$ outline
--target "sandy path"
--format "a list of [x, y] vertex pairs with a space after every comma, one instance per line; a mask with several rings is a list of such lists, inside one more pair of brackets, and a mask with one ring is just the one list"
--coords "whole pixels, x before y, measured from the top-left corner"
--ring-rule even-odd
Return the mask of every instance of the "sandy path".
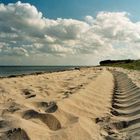
[[131, 73], [121, 69], [111, 69], [111, 71], [105, 68], [84, 68], [80, 70], [67, 71], [38, 75], [31, 75], [23, 77], [9, 78], [0, 79], [0, 139], [3, 140], [105, 140], [124, 140], [128, 139], [135, 140], [140, 140], [140, 90], [139, 83], [135, 75], [140, 75], [140, 72]]
[[93, 140], [104, 139], [104, 129], [101, 130], [100, 125], [96, 124], [96, 118], [107, 116], [110, 112], [112, 95], [113, 85], [113, 77], [111, 73], [105, 69], [95, 68], [88, 68], [86, 69], [77, 70], [71, 71], [59, 72], [47, 74], [37, 75], [33, 75], [22, 77], [10, 78], [5, 78], [0, 80], [0, 92], [1, 96], [0, 105], [0, 111], [1, 115], [0, 122], [0, 132], [2, 140], [67, 140]]
[[0, 140], [105, 140], [124, 140], [128, 139], [135, 140], [140, 140], [140, 90], [139, 83], [135, 75], [140, 75], [140, 72], [128, 72], [125, 70], [115, 68], [108, 71], [108, 68], [84, 68], [79, 70], [68, 71], [37, 75], [31, 75], [23, 77], [7, 78], [0, 79]]
[[[135, 140], [140, 140], [140, 134], [140, 88], [134, 83], [130, 77], [130, 73], [128, 74], [122, 70], [114, 70], [109, 71], [104, 68], [87, 68], [85, 69], [77, 70], [38, 75], [33, 75], [8, 79], [6, 78], [0, 80], [0, 94], [1, 92], [0, 109], [1, 116], [0, 125], [1, 139], [4, 140], [71, 140], [101, 140], [105, 139], [110, 140], [124, 140], [128, 139]], [[132, 78], [134, 78], [134, 71]]]
[[115, 81], [115, 90], [113, 98], [113, 102], [112, 106], [113, 106], [112, 114], [116, 116], [118, 121], [116, 122], [115, 122], [117, 126], [115, 127], [119, 130], [119, 134], [115, 136], [117, 137], [117, 139], [127, 139], [136, 140], [140, 139], [140, 88], [135, 85], [129, 77], [125, 74], [121, 72], [112, 72], [114, 73]]
[[107, 116], [99, 118], [96, 120], [97, 124], [99, 124], [101, 128], [105, 130], [107, 133], [104, 135], [106, 140], [139, 140], [140, 138], [140, 89], [133, 81], [128, 75], [124, 69], [124, 71], [117, 69], [113, 70], [111, 70], [114, 77], [114, 93], [112, 97], [112, 103], [111, 114], [108, 114]]

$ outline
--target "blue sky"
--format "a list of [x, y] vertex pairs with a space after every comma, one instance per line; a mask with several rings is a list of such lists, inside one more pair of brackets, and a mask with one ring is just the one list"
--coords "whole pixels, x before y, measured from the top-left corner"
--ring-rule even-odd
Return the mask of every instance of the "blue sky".
[[100, 60], [111, 59], [140, 59], [140, 12], [140, 0], [23, 0], [19, 1], [15, 0], [0, 0], [0, 65], [91, 65], [98, 64]]
[[[130, 17], [133, 21], [138, 21], [140, 18], [140, 14], [139, 16], [140, 10], [140, 1], [138, 0], [19, 0], [22, 2], [27, 2], [32, 4], [36, 6], [38, 10], [42, 12], [44, 16], [50, 18], [55, 19], [59, 17], [63, 18], [67, 18], [82, 19], [87, 15], [96, 16], [96, 14], [100, 11], [120, 12], [124, 11], [129, 13], [131, 14]], [[11, 3], [17, 2], [17, 0], [1, 0], [1, 2], [6, 4]]]

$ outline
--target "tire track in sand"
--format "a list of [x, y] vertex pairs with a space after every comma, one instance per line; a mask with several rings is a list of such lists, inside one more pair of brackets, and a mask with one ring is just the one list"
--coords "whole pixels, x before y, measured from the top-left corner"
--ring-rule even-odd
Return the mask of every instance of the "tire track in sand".
[[96, 123], [100, 125], [101, 131], [105, 129], [106, 133], [103, 131], [105, 133], [101, 133], [104, 139], [109, 140], [140, 140], [140, 88], [135, 85], [129, 77], [125, 73], [116, 71], [115, 70], [111, 70], [112, 75], [113, 73], [114, 79], [114, 90], [112, 98], [112, 107], [110, 112], [107, 116], [98, 118], [96, 118]]
[[116, 121], [112, 123], [115, 126], [119, 133], [118, 134], [116, 133], [110, 134], [107, 138], [107, 139], [118, 140], [139, 140], [140, 138], [140, 88], [135, 85], [129, 77], [125, 74], [121, 72], [113, 71], [114, 79], [115, 84], [113, 97], [112, 100], [112, 108], [111, 113], [116, 117]]

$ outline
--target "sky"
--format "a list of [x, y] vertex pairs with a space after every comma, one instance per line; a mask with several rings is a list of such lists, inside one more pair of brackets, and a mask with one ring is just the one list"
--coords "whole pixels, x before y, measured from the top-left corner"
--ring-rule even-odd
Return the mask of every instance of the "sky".
[[13, 0], [0, 0], [0, 65], [95, 65], [99, 63], [99, 61], [107, 59], [140, 59], [140, 7], [139, 9], [140, 1], [138, 0], [106, 0], [108, 1], [102, 0], [23, 0], [19, 1]]

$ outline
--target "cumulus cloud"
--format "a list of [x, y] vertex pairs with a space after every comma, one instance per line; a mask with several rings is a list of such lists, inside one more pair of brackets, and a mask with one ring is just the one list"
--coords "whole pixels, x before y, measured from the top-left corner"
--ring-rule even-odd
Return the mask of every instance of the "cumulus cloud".
[[0, 56], [24, 56], [29, 57], [35, 55], [42, 56], [61, 56], [65, 57], [72, 56], [80, 56], [83, 60], [84, 55], [94, 59], [99, 60], [109, 58], [116, 58], [114, 59], [123, 58], [140, 58], [140, 54], [138, 52], [140, 49], [140, 22], [132, 22], [129, 18], [129, 14], [125, 12], [99, 12], [96, 17], [86, 16], [84, 20], [66, 19], [59, 18], [54, 20], [44, 17], [42, 13], [38, 11], [36, 7], [28, 3], [16, 2], [18, 3], [8, 4], [9, 5], [0, 4]]

